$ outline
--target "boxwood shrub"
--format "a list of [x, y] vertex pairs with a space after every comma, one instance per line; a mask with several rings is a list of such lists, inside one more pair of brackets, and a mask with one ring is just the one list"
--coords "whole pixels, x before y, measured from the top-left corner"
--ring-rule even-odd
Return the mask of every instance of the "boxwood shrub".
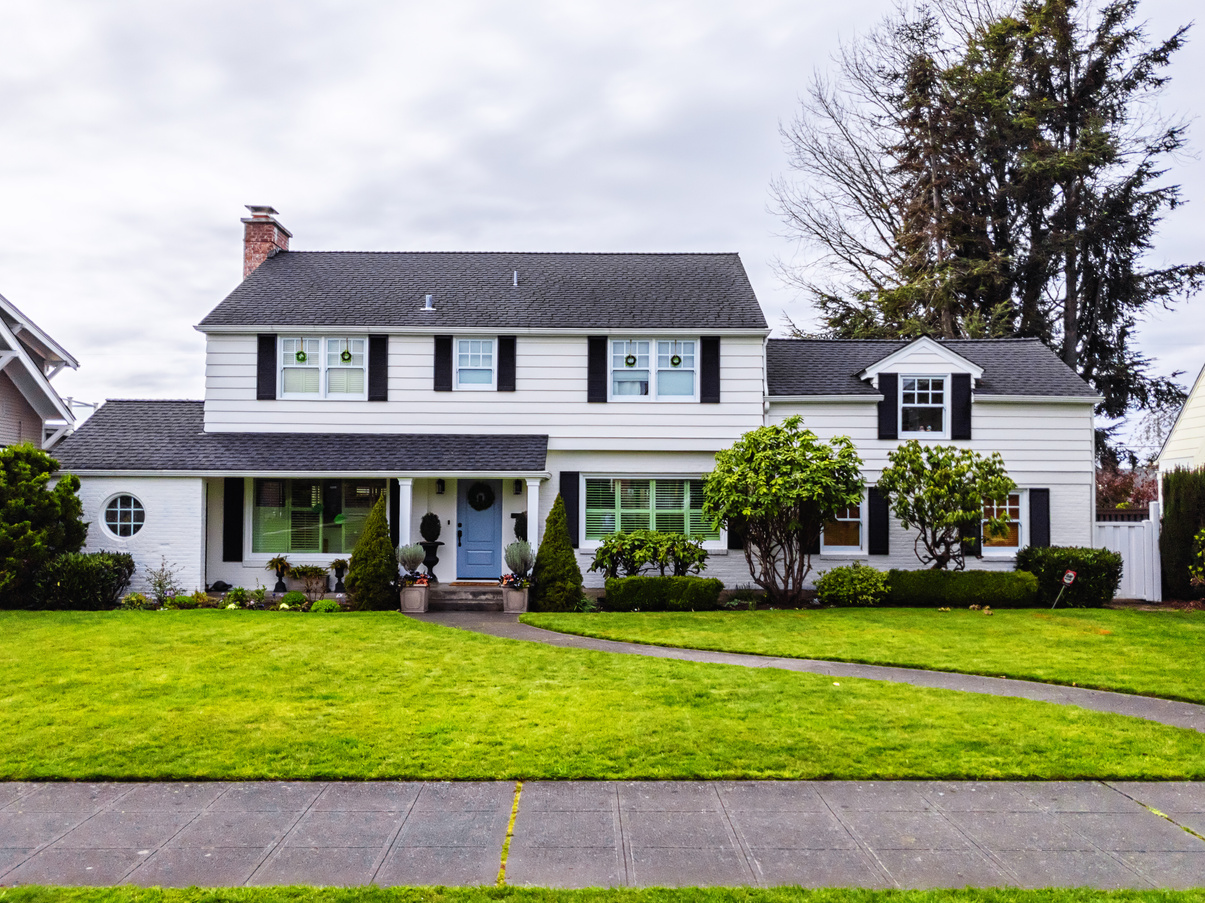
[[1034, 574], [1038, 579], [1040, 603], [1048, 606], [1054, 604], [1061, 588], [1063, 575], [1068, 570], [1076, 571], [1076, 580], [1063, 594], [1058, 603], [1060, 607], [1100, 607], [1113, 599], [1120, 585], [1123, 564], [1121, 554], [1110, 550], [1079, 547], [1031, 547], [1021, 549], [1017, 557], [1017, 568]]
[[689, 576], [678, 577], [644, 576], [607, 579], [606, 583], [605, 608], [614, 611], [695, 611], [716, 609], [723, 584], [720, 579]]
[[1025, 571], [987, 571], [979, 570], [951, 571], [931, 570], [891, 570], [888, 575], [889, 589], [888, 605], [905, 607], [965, 607], [973, 604], [989, 606], [993, 608], [1030, 607], [1038, 603], [1038, 580], [1033, 574]]
[[883, 605], [889, 594], [888, 574], [856, 561], [851, 566], [836, 567], [821, 574], [816, 581], [817, 596], [821, 604], [829, 606], [870, 606]]
[[114, 609], [118, 606], [135, 570], [135, 562], [129, 553], [95, 552], [91, 553], [67, 553], [54, 558], [43, 567], [36, 581], [34, 596], [28, 599], [12, 601], [25, 602], [20, 607], [49, 610], [72, 610], [95, 611]]

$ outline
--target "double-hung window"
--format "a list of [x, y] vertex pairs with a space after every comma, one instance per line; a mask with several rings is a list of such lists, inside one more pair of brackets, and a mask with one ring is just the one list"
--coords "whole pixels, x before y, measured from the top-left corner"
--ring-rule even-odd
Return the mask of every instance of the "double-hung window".
[[455, 385], [456, 389], [479, 390], [490, 390], [496, 387], [495, 340], [491, 338], [461, 338], [456, 340], [455, 367]]
[[653, 530], [688, 534], [696, 538], [715, 540], [720, 535], [703, 513], [703, 481], [696, 479], [635, 479], [585, 478], [585, 536], [587, 540], [599, 540], [611, 533], [639, 530]]
[[[1013, 492], [1003, 499], [985, 501], [983, 507], [982, 544], [985, 555], [993, 553], [1010, 553], [1018, 551], [1024, 543], [1024, 522], [1022, 514], [1023, 506], [1020, 492]], [[988, 520], [1006, 515], [1009, 520], [997, 531], [990, 531]]]
[[697, 343], [694, 339], [611, 339], [610, 369], [611, 373], [610, 393], [612, 400], [630, 401], [635, 400], [695, 400], [698, 396], [697, 364], [696, 359]]
[[364, 399], [366, 395], [367, 339], [352, 337], [302, 337], [282, 337], [279, 341], [281, 397]]
[[833, 520], [825, 524], [822, 530], [821, 543], [822, 552], [835, 554], [846, 553], [857, 553], [863, 551], [863, 504], [849, 506], [839, 511]]
[[385, 488], [385, 480], [327, 479], [254, 479], [251, 501], [251, 550], [253, 554], [287, 554], [292, 553], [325, 554], [343, 556], [352, 552], [373, 506]]
[[929, 433], [944, 434], [946, 429], [946, 401], [947, 397], [945, 377], [905, 376], [901, 378], [901, 415], [900, 432], [904, 434]]

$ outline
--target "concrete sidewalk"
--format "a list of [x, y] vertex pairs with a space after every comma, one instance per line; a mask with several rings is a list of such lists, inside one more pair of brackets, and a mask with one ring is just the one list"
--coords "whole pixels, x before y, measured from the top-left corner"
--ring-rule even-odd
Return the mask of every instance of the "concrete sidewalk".
[[[522, 786], [504, 875], [506, 884], [551, 886], [780, 885], [925, 888], [999, 885], [1128, 888], [1205, 886], [1205, 783], [754, 782], [530, 782]], [[190, 784], [0, 784], [0, 884], [132, 884], [165, 886], [495, 884], [518, 786], [512, 783], [335, 783], [263, 782]]]
[[409, 616], [426, 622], [500, 637], [563, 647], [707, 663], [757, 668], [771, 668], [841, 677], [879, 680], [925, 687], [1035, 700], [1124, 715], [1205, 732], [1205, 705], [1029, 681], [907, 668], [655, 646], [557, 633], [520, 623], [517, 614], [461, 612], [441, 612]]

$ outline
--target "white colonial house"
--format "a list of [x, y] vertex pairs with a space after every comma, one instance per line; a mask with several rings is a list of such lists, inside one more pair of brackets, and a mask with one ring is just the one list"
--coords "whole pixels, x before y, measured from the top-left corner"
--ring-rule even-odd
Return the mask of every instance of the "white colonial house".
[[1205, 368], [1203, 366], [1160, 451], [1157, 461], [1160, 475], [1178, 468], [1196, 469], [1205, 466]]
[[28, 443], [48, 448], [69, 432], [75, 422], [70, 406], [51, 385], [51, 379], [65, 368], [77, 369], [78, 362], [42, 329], [4, 297], [0, 295], [0, 446]]
[[[266, 562], [281, 553], [298, 565], [349, 557], [371, 505], [386, 493], [395, 543], [416, 541], [422, 516], [433, 511], [442, 523], [439, 577], [444, 581], [497, 581], [518, 514], [529, 513], [533, 545], [558, 492], [566, 502], [572, 539], [585, 568], [601, 537], [618, 529], [648, 528], [699, 533], [712, 553], [708, 573], [740, 586], [751, 581], [735, 538], [713, 530], [701, 515], [701, 481], [718, 452], [747, 431], [798, 412], [814, 432], [855, 438], [872, 486], [889, 450], [907, 437], [1001, 452], [1020, 490], [1007, 502], [1016, 527], [971, 566], [1007, 567], [1022, 544], [1091, 545], [1093, 517], [1093, 391], [1037, 341], [875, 342], [769, 340], [766, 321], [737, 254], [429, 253], [295, 252], [271, 208], [254, 207], [245, 222], [244, 281], [198, 325], [208, 343], [204, 401], [110, 401], [55, 451], [65, 470], [80, 475], [91, 549], [128, 549], [144, 570], [167, 559], [189, 585], [269, 583]], [[819, 565], [861, 558], [888, 566], [916, 567], [911, 538], [890, 522], [881, 499], [873, 492], [826, 531]]]

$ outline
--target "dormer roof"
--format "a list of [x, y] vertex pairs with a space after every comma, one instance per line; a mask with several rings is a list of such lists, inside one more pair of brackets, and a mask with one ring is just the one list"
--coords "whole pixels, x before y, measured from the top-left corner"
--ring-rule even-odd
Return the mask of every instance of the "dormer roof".
[[931, 338], [922, 336], [893, 351], [864, 369], [858, 375], [858, 379], [877, 381], [878, 374], [882, 372], [897, 372], [902, 368], [906, 369], [922, 361], [927, 366], [949, 367], [949, 373], [969, 373], [976, 381], [983, 376], [983, 368], [960, 354], [948, 345], [944, 345]]

